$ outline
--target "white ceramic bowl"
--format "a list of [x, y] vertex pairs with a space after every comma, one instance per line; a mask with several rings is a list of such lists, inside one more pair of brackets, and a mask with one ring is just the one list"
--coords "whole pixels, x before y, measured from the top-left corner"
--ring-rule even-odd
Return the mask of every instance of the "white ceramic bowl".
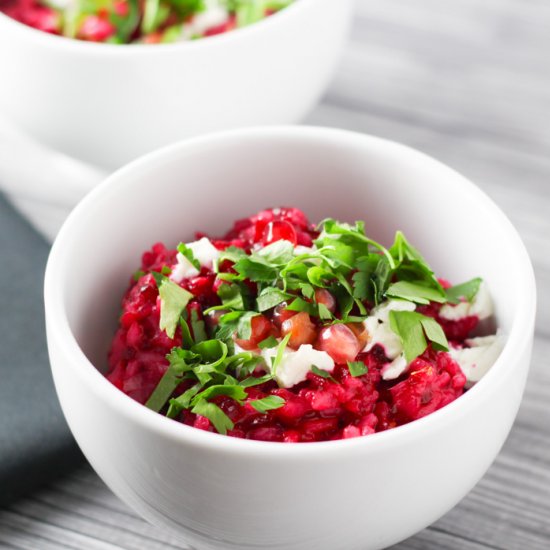
[[0, 186], [18, 207], [47, 237], [52, 238], [70, 210], [89, 188], [99, 181], [103, 172], [110, 171], [139, 156], [180, 139], [209, 132], [252, 125], [285, 124], [299, 121], [317, 101], [329, 80], [345, 38], [351, 15], [353, 0], [298, 0], [294, 4], [261, 22], [239, 30], [201, 40], [163, 45], [115, 45], [90, 43], [51, 35], [23, 25], [0, 13]]
[[[365, 135], [318, 128], [266, 128], [230, 132], [180, 143], [149, 155], [120, 170], [89, 194], [68, 218], [53, 247], [46, 272], [45, 295], [49, 351], [57, 391], [71, 429], [93, 467], [118, 496], [150, 521], [176, 531], [194, 548], [317, 550], [364, 550], [384, 547], [410, 536], [448, 511], [475, 485], [497, 455], [511, 427], [520, 402], [530, 360], [535, 308], [535, 284], [530, 260], [516, 231], [495, 204], [471, 182], [433, 159], [401, 145]], [[115, 327], [121, 296], [143, 250], [159, 240], [171, 245], [190, 238], [197, 229], [219, 234], [235, 219], [273, 205], [294, 205], [304, 209], [313, 221], [329, 216], [344, 220], [364, 219], [372, 236], [388, 244], [399, 227], [420, 248], [439, 274], [457, 282], [479, 274], [486, 279], [495, 301], [498, 324], [508, 339], [501, 356], [483, 379], [455, 402], [427, 417], [396, 429], [352, 440], [305, 444], [282, 444], [241, 440], [197, 430], [167, 419], [134, 402], [104, 379], [107, 349]]]

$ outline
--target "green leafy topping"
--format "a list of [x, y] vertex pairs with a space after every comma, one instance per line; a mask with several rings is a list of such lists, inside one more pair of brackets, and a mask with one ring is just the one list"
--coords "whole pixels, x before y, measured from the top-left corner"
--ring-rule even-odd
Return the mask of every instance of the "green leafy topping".
[[213, 385], [197, 394], [191, 401], [191, 405], [195, 405], [201, 399], [207, 400], [217, 396], [224, 395], [230, 397], [240, 404], [247, 398], [247, 394], [243, 387], [239, 385], [229, 385], [223, 384], [221, 385]]
[[354, 377], [358, 377], [368, 373], [368, 368], [364, 363], [360, 361], [356, 361], [352, 362], [348, 361], [347, 364], [349, 370], [351, 375]]
[[273, 379], [273, 377], [270, 373], [260, 377], [256, 377], [252, 376], [245, 379], [238, 383], [245, 388], [260, 385], [265, 383]]
[[199, 382], [181, 394], [179, 397], [171, 399], [169, 403], [170, 403], [166, 416], [170, 418], [176, 418], [178, 414], [185, 409], [189, 408], [192, 399], [201, 389], [202, 386]]
[[183, 349], [174, 348], [171, 353], [167, 355], [169, 365], [162, 378], [145, 404], [146, 407], [158, 412], [162, 409], [178, 385], [182, 382], [184, 373], [190, 368], [186, 361], [188, 356]]
[[132, 279], [137, 282], [138, 280], [146, 274], [146, 272], [140, 269], [133, 273]]
[[311, 315], [318, 315], [318, 310], [316, 305], [303, 299], [299, 297], [297, 297], [285, 308], [291, 311], [302, 312], [306, 312]]
[[184, 242], [180, 242], [177, 247], [178, 252], [188, 260], [193, 266], [193, 267], [199, 271], [201, 270], [201, 266], [199, 261], [195, 257], [193, 252]]
[[226, 414], [215, 404], [202, 399], [195, 404], [191, 410], [194, 413], [206, 417], [213, 425], [218, 432], [219, 433], [225, 435], [227, 431], [233, 428], [234, 424]]
[[432, 342], [435, 349], [444, 350], [448, 350], [448, 343], [442, 328], [434, 319], [413, 311], [390, 311], [389, 317], [391, 329], [399, 336], [403, 344], [405, 359], [409, 363], [422, 354], [427, 349], [427, 339]]
[[445, 303], [446, 299], [445, 293], [437, 288], [431, 288], [425, 285], [421, 282], [400, 281], [390, 285], [390, 286], [386, 292], [386, 296], [394, 298], [400, 298], [419, 304], [428, 304], [431, 302]]
[[277, 348], [275, 357], [272, 359], [271, 372], [274, 377], [277, 370], [282, 361], [284, 356], [284, 352], [291, 337], [291, 333], [288, 333], [280, 342]]
[[207, 340], [208, 337], [206, 332], [205, 325], [204, 321], [199, 317], [199, 312], [195, 309], [191, 309], [191, 326], [193, 334], [194, 340], [197, 343]]
[[249, 401], [249, 403], [253, 408], [259, 412], [264, 414], [269, 411], [277, 409], [281, 407], [286, 403], [284, 399], [278, 396], [271, 395], [261, 399], [253, 400]]
[[190, 329], [187, 320], [187, 313], [188, 312], [184, 311], [180, 318], [180, 322], [182, 338], [182, 349], [190, 349], [194, 345], [194, 341], [191, 335]]
[[321, 377], [325, 379], [330, 379], [334, 381], [334, 379], [331, 374], [331, 373], [325, 370], [321, 369], [314, 365], [312, 365], [311, 368], [311, 372], [312, 372], [316, 375]]
[[279, 341], [273, 336], [269, 336], [269, 337], [259, 343], [258, 346], [261, 349], [267, 349], [276, 347], [279, 343]]
[[482, 280], [481, 278], [474, 278], [466, 282], [452, 287], [445, 290], [447, 301], [453, 304], [459, 303], [461, 298], [465, 298], [467, 301], [472, 302], [479, 290]]
[[257, 308], [259, 312], [263, 312], [273, 308], [283, 302], [289, 299], [291, 295], [275, 287], [267, 287], [261, 291], [256, 300]]
[[160, 306], [160, 329], [165, 330], [167, 335], [171, 338], [173, 338], [182, 313], [191, 299], [193, 298], [193, 294], [184, 289], [163, 275], [155, 272], [153, 275], [157, 284], [161, 301]]
[[[245, 351], [235, 354], [235, 339], [250, 340], [254, 318], [282, 304], [290, 311], [305, 312], [321, 327], [336, 323], [362, 322], [373, 307], [388, 299], [406, 300], [421, 305], [472, 300], [478, 291], [481, 279], [477, 278], [457, 286], [444, 290], [426, 261], [401, 232], [397, 232], [392, 246], [388, 249], [366, 236], [363, 222], [347, 224], [328, 219], [323, 222], [313, 248], [297, 255], [291, 242], [282, 240], [251, 252], [232, 246], [221, 252], [214, 268], [218, 278], [218, 302], [201, 313], [187, 305], [193, 296], [162, 274], [154, 273], [161, 301], [160, 328], [173, 338], [178, 322], [181, 327], [182, 347], [173, 349], [168, 356], [168, 368], [147, 402], [148, 407], [158, 411], [165, 410], [168, 417], [175, 418], [185, 409], [209, 419], [217, 431], [225, 433], [234, 426], [231, 420], [216, 403], [220, 395], [241, 403], [247, 400], [247, 388], [273, 381], [282, 362], [291, 334], [279, 341], [271, 335], [258, 344], [261, 350], [269, 350], [270, 360], [267, 366], [261, 354]], [[423, 353], [429, 344], [436, 350], [448, 350], [448, 344], [442, 327], [432, 318], [415, 311], [390, 311], [390, 327], [401, 339], [406, 360], [410, 362]], [[248, 402], [259, 412], [264, 413], [284, 405], [284, 400], [274, 395]], [[319, 289], [326, 289], [338, 304], [334, 313], [316, 299]], [[348, 362], [349, 373], [356, 378], [368, 373], [368, 367], [361, 361]], [[217, 325], [207, 332], [203, 319], [204, 315], [218, 310]], [[196, 268], [200, 267], [191, 250], [183, 243], [177, 248]], [[314, 374], [337, 383], [329, 372], [312, 365], [311, 370]], [[258, 366], [270, 371], [258, 376]], [[181, 387], [181, 395], [173, 395]]]

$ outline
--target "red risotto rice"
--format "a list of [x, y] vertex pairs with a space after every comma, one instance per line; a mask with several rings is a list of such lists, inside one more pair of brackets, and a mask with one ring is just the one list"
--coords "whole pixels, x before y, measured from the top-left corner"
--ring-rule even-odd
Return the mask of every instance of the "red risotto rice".
[[279, 442], [314, 442], [362, 436], [390, 429], [426, 416], [458, 398], [488, 370], [499, 352], [497, 336], [472, 337], [492, 318], [492, 303], [482, 280], [478, 278], [454, 286], [436, 277], [422, 256], [399, 231], [389, 249], [366, 236], [363, 223], [347, 224], [328, 219], [315, 228], [297, 208], [272, 208], [236, 222], [228, 233], [219, 239], [197, 234], [195, 241], [170, 249], [159, 243], [143, 254], [140, 271], [136, 272], [123, 299], [119, 327], [111, 345], [107, 378], [128, 396], [171, 419], [196, 428], [240, 438]]

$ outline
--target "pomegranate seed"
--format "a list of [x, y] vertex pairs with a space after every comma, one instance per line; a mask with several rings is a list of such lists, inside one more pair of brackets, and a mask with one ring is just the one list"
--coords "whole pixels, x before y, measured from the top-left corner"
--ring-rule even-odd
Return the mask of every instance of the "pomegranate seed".
[[333, 313], [336, 311], [336, 301], [334, 297], [331, 292], [325, 289], [321, 288], [317, 288], [315, 291], [315, 301], [319, 304], [325, 305], [330, 312]]
[[288, 343], [289, 347], [296, 349], [305, 344], [312, 344], [315, 340], [317, 334], [315, 325], [311, 321], [309, 314], [305, 312], [300, 312], [284, 321], [281, 326], [281, 333], [283, 337], [290, 333], [291, 335]]
[[289, 222], [283, 221], [274, 221], [268, 223], [263, 230], [262, 243], [264, 246], [280, 240], [285, 240], [290, 242], [295, 246], [297, 243], [297, 237], [295, 229]]
[[355, 359], [361, 348], [358, 340], [352, 330], [347, 326], [343, 324], [335, 324], [323, 328], [320, 332], [317, 341], [317, 349], [324, 351], [337, 363], [345, 363]]
[[274, 327], [266, 316], [262, 315], [257, 315], [251, 319], [251, 336], [248, 340], [235, 338], [235, 342], [242, 348], [246, 350], [251, 350], [257, 348], [258, 344], [270, 336]]
[[347, 325], [352, 331], [356, 337], [362, 350], [368, 342], [369, 335], [363, 323], [348, 323]]
[[297, 314], [297, 312], [293, 311], [287, 309], [287, 303], [283, 302], [275, 307], [272, 317], [272, 322], [276, 327], [280, 328], [284, 322]]

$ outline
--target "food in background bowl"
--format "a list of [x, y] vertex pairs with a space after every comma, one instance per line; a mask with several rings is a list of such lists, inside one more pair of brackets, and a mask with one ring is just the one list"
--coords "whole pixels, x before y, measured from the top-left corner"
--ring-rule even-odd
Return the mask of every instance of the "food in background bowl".
[[273, 14], [291, 4], [293, 0], [111, 0], [0, 0], [0, 11], [24, 24], [49, 33], [88, 41], [118, 44], [137, 43], [166, 43], [197, 39], [219, 34], [252, 24]]
[[351, 225], [327, 219], [317, 227], [310, 224], [303, 212], [295, 208], [273, 208], [236, 222], [224, 237], [213, 239], [197, 233], [198, 240], [169, 250], [160, 242], [143, 255], [141, 269], [135, 274], [123, 300], [120, 324], [110, 350], [108, 379], [128, 395], [156, 411], [190, 426], [236, 437], [268, 441], [303, 442], [345, 439], [382, 431], [416, 420], [450, 403], [464, 393], [466, 384], [478, 382], [500, 353], [501, 339], [495, 335], [469, 338], [479, 323], [493, 316], [492, 302], [480, 277], [454, 287], [438, 279], [418, 251], [398, 232], [389, 250], [366, 236], [362, 221]]

